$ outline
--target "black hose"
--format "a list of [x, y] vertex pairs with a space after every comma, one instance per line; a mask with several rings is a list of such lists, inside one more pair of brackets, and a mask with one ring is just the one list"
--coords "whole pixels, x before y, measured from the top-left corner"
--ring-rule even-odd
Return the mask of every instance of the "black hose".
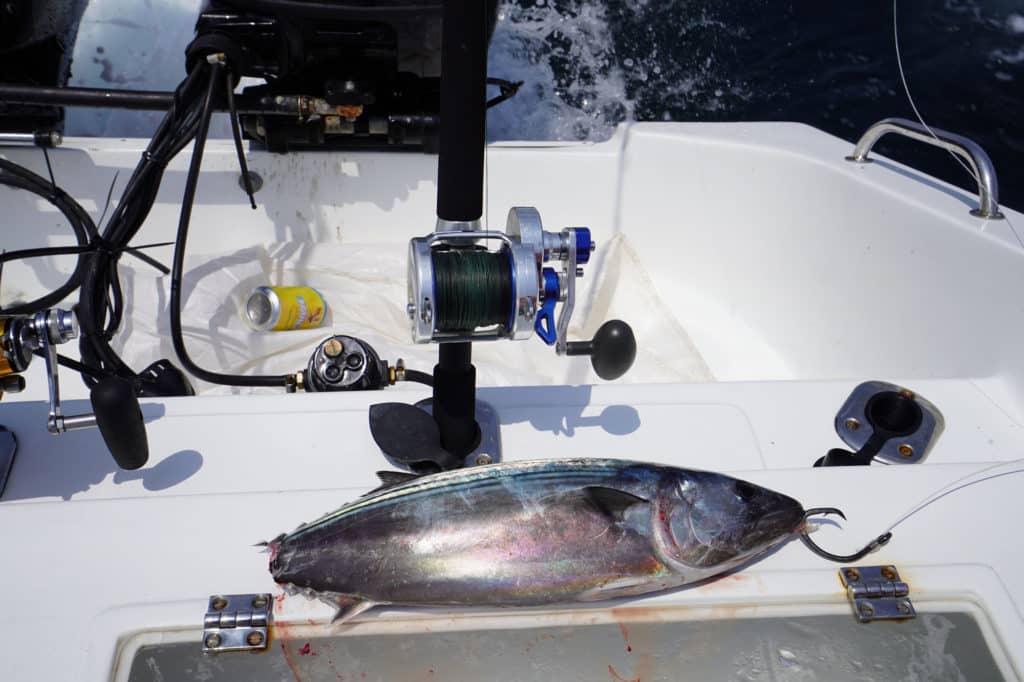
[[209, 371], [200, 367], [190, 358], [184, 343], [181, 321], [181, 286], [189, 225], [206, 140], [213, 111], [213, 98], [219, 80], [224, 72], [222, 64], [214, 63], [211, 68], [206, 92], [199, 121], [184, 191], [172, 265], [169, 304], [172, 341], [176, 354], [186, 370], [198, 378], [211, 383], [234, 386], [257, 387], [283, 387], [290, 383], [289, 375], [267, 376], [248, 376], [223, 374]]
[[420, 371], [406, 369], [404, 372], [404, 381], [419, 383], [429, 386], [433, 386], [433, 376], [428, 373]]

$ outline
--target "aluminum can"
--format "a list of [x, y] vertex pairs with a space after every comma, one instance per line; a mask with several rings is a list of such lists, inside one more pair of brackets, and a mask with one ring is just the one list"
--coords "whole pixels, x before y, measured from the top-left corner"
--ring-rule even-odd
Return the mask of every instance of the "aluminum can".
[[314, 328], [320, 326], [325, 316], [326, 306], [324, 299], [314, 288], [299, 286], [288, 286], [268, 287], [264, 286], [255, 288], [247, 300], [244, 313], [245, 319], [255, 331], [277, 331]]

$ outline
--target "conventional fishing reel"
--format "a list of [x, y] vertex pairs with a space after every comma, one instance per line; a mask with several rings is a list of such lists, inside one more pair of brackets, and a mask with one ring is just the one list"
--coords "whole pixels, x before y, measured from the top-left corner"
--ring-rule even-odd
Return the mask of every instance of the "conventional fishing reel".
[[[454, 343], [504, 339], [525, 340], [535, 334], [560, 355], [589, 355], [597, 375], [606, 380], [618, 379], [632, 366], [637, 346], [631, 328], [619, 319], [606, 322], [590, 342], [568, 342], [567, 331], [575, 306], [576, 283], [596, 246], [587, 227], [568, 227], [557, 233], [544, 231], [539, 212], [533, 207], [514, 207], [508, 214], [505, 232], [481, 231], [478, 223], [455, 223], [439, 220], [436, 233], [410, 240], [408, 270], [408, 307], [413, 339], [416, 343]], [[556, 321], [556, 305], [562, 305]]]
[[107, 446], [119, 466], [125, 469], [138, 469], [148, 461], [148, 445], [141, 409], [133, 386], [128, 380], [113, 376], [99, 380], [91, 389], [90, 397], [94, 414], [64, 415], [61, 404], [56, 346], [78, 338], [78, 325], [74, 313], [69, 310], [52, 309], [24, 316], [0, 317], [0, 396], [5, 392], [15, 393], [24, 389], [25, 383], [22, 373], [27, 370], [34, 356], [40, 354], [45, 362], [49, 388], [49, 411], [46, 429], [54, 435], [85, 428], [98, 427]]
[[588, 227], [569, 227], [558, 233], [545, 232], [538, 211], [530, 206], [510, 209], [505, 232], [481, 231], [479, 221], [451, 221], [439, 219], [436, 233], [409, 241], [407, 310], [415, 343], [439, 343], [439, 358], [431, 379], [432, 397], [411, 405], [396, 402], [371, 405], [369, 415], [371, 435], [392, 464], [420, 473], [498, 462], [501, 458], [499, 421], [493, 408], [475, 397], [475, 369], [471, 361], [471, 342], [505, 339], [524, 340], [536, 334], [560, 355], [588, 355], [597, 374], [606, 381], [619, 378], [631, 367], [636, 355], [636, 340], [630, 327], [619, 319], [605, 322], [591, 341], [569, 342], [568, 328], [576, 303], [576, 282], [595, 247]]

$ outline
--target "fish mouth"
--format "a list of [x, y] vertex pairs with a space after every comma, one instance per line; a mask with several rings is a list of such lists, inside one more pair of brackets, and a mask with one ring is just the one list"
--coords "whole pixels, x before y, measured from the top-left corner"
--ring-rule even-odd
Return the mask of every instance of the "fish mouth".
[[754, 521], [753, 526], [746, 536], [742, 548], [744, 554], [765, 550], [781, 542], [802, 531], [806, 524], [806, 520], [803, 510], [798, 505], [792, 508], [788, 507], [775, 510], [762, 515]]

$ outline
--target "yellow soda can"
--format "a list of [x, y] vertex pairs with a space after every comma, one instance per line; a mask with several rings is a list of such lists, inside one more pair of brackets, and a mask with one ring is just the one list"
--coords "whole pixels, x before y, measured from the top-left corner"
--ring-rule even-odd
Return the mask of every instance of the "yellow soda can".
[[267, 287], [255, 288], [248, 298], [245, 308], [245, 318], [253, 329], [259, 331], [275, 331], [316, 328], [323, 322], [327, 306], [322, 296], [314, 288], [299, 286], [285, 286]]

